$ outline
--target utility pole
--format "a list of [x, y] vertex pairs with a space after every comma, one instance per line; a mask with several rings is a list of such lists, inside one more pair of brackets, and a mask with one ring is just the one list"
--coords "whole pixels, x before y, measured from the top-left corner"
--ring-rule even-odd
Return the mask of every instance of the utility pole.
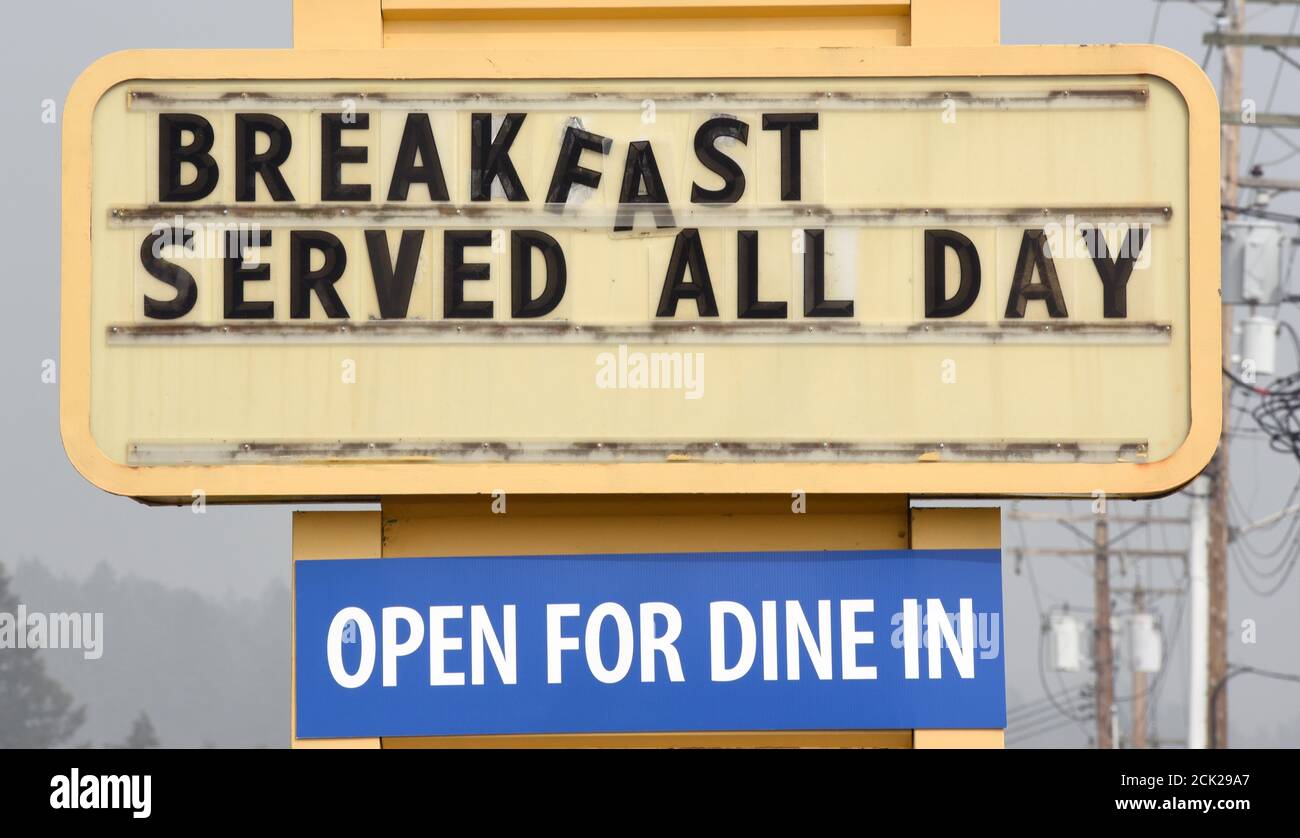
[[[1130, 663], [1131, 667], [1133, 699], [1131, 729], [1131, 747], [1137, 749], [1147, 749], [1148, 723], [1148, 695], [1149, 683], [1147, 673], [1139, 669], [1137, 655], [1130, 650]], [[1134, 613], [1139, 614], [1145, 613], [1145, 594], [1139, 582], [1133, 594]], [[1129, 636], [1131, 641], [1134, 632], [1130, 629]]]
[[1111, 597], [1109, 571], [1110, 556], [1108, 523], [1104, 515], [1097, 515], [1094, 527], [1094, 540], [1095, 556], [1094, 561], [1095, 605], [1094, 628], [1094, 663], [1096, 670], [1096, 696], [1097, 745], [1099, 749], [1110, 749], [1115, 747], [1114, 731], [1114, 667], [1111, 622]]
[[[1208, 562], [1209, 612], [1208, 684], [1221, 684], [1227, 674], [1227, 597], [1229, 462], [1230, 388], [1223, 388], [1223, 427], [1219, 447], [1210, 468], [1213, 481], [1209, 523], [1210, 537]], [[1221, 203], [1234, 208], [1238, 201], [1240, 123], [1226, 119], [1221, 128], [1222, 178]], [[1238, 42], [1223, 46], [1221, 102], [1225, 111], [1240, 111], [1243, 98], [1244, 49]], [[1242, 35], [1245, 18], [1246, 0], [1224, 0], [1222, 31], [1230, 37]], [[1211, 748], [1227, 747], [1228, 704], [1226, 690], [1211, 710], [1215, 715], [1210, 727], [1215, 733], [1215, 740], [1208, 743]], [[1222, 318], [1223, 364], [1226, 369], [1230, 364], [1234, 314], [1231, 306], [1223, 306]], [[1231, 220], [1230, 212], [1225, 215], [1225, 220]]]
[[1188, 566], [1190, 615], [1187, 748], [1192, 749], [1206, 749], [1209, 730], [1208, 704], [1209, 685], [1207, 661], [1210, 647], [1208, 562], [1210, 479], [1202, 475], [1192, 482], [1191, 491], [1189, 557]]
[[[1131, 588], [1111, 586], [1109, 560], [1113, 555], [1130, 562], [1161, 559], [1186, 560], [1188, 555], [1184, 551], [1143, 548], [1124, 548], [1121, 543], [1143, 527], [1158, 523], [1181, 526], [1194, 525], [1189, 519], [1170, 516], [1115, 516], [1096, 510], [1090, 515], [1078, 515], [1026, 512], [1014, 508], [1008, 514], [1008, 520], [1027, 522], [1056, 522], [1078, 537], [1093, 542], [1085, 548], [1021, 547], [1012, 551], [1019, 561], [1033, 557], [1072, 558], [1090, 556], [1094, 563], [1094, 600], [1093, 658], [1095, 674], [1094, 692], [1097, 748], [1116, 748], [1120, 740], [1119, 716], [1115, 696], [1115, 659], [1112, 627], [1112, 598], [1116, 596], [1134, 596], [1136, 610], [1142, 610], [1147, 594], [1181, 596], [1185, 591], [1181, 588], [1155, 588], [1139, 584]], [[1147, 743], [1147, 689], [1144, 683], [1149, 676], [1134, 670], [1137, 695], [1135, 711], [1143, 721], [1134, 720], [1134, 740], [1139, 743]], [[1109, 525], [1113, 523], [1134, 525], [1112, 538]], [[1073, 524], [1093, 521], [1092, 535]], [[1201, 643], [1200, 674], [1205, 676], [1204, 653], [1207, 644]], [[1200, 539], [1202, 563], [1204, 559], [1206, 539], [1203, 526]], [[1206, 504], [1207, 490], [1202, 486], [1202, 504]], [[1202, 711], [1200, 731], [1207, 731]], [[1201, 689], [1203, 705], [1207, 693]]]

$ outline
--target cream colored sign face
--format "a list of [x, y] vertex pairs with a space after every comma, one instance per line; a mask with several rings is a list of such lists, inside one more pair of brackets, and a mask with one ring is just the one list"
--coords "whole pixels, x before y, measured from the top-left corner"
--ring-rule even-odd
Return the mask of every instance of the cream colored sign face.
[[260, 467], [311, 464], [830, 464], [1018, 463], [1039, 465], [1149, 463], [1172, 456], [1190, 430], [1189, 109], [1178, 89], [1157, 76], [587, 81], [125, 81], [108, 88], [92, 111], [89, 417], [92, 442], [111, 463], [144, 471], [190, 466]]

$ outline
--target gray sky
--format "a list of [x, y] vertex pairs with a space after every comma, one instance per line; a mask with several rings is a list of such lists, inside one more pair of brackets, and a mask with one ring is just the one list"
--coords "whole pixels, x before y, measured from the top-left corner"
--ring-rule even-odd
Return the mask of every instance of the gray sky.
[[[1220, 52], [1207, 56], [1201, 34], [1212, 29], [1220, 3], [1156, 2], [1152, 0], [1089, 0], [1085, 3], [1056, 0], [1002, 0], [1003, 43], [1161, 43], [1192, 56], [1218, 84]], [[1086, 615], [1092, 604], [1090, 564], [1043, 558], [1033, 560], [1038, 594], [1026, 568], [1019, 576], [1009, 555], [1004, 576], [1008, 625], [1009, 707], [1040, 701], [1044, 694], [1037, 657], [1040, 613], [1064, 602]], [[1294, 641], [1300, 633], [1300, 577], [1293, 575], [1278, 592], [1266, 598], [1252, 593], [1243, 574], [1243, 556], [1230, 561], [1229, 662], [1300, 673], [1300, 654]], [[1230, 692], [1230, 726], [1235, 745], [1300, 747], [1300, 685], [1243, 677], [1233, 680]], [[1300, 475], [1295, 459], [1270, 451], [1264, 441], [1246, 435], [1232, 442], [1232, 485], [1236, 498], [1233, 524], [1261, 518], [1282, 506]], [[1157, 692], [1159, 736], [1179, 740], [1185, 736], [1187, 629], [1183, 597], [1167, 596], [1156, 604], [1166, 626], [1166, 671]], [[1244, 95], [1257, 101], [1259, 112], [1300, 113], [1298, 70], [1281, 65], [1277, 57], [1262, 50], [1247, 50]], [[1291, 131], [1285, 138], [1247, 128], [1243, 131], [1243, 168], [1260, 162], [1270, 177], [1300, 179], [1300, 164], [1284, 141], [1300, 142], [1300, 132]], [[1114, 568], [1114, 586], [1132, 586], [1139, 573], [1144, 586], [1180, 588], [1184, 578], [1181, 563], [1154, 562], [1141, 568]], [[1020, 529], [1004, 516], [1004, 547], [1027, 543], [1080, 547], [1085, 544], [1053, 524]], [[1246, 31], [1283, 33], [1297, 30], [1300, 6], [1290, 8], [1251, 3]], [[1187, 544], [1186, 528], [1166, 526], [1135, 534], [1130, 546], [1181, 549]], [[1035, 745], [1084, 744], [1084, 731], [1093, 725], [1065, 725], [1034, 738], [1016, 737], [1014, 720], [1009, 741]], [[1063, 695], [1091, 676], [1063, 678], [1048, 672], [1044, 680], [1055, 694]], [[1185, 515], [1186, 499], [1176, 496], [1157, 502], [1157, 515]], [[1088, 503], [1025, 503], [1024, 509], [1088, 511]], [[1293, 197], [1274, 200], [1271, 209], [1300, 215], [1300, 204]], [[1241, 642], [1242, 620], [1254, 620], [1259, 634], [1254, 645]], [[1297, 368], [1291, 350], [1279, 346], [1279, 369], [1289, 372]], [[1119, 512], [1139, 515], [1145, 504], [1124, 503]], [[1259, 541], [1269, 548], [1284, 535], [1279, 529]], [[1118, 695], [1130, 695], [1127, 678], [1120, 678]], [[1296, 324], [1295, 305], [1283, 315]], [[1127, 726], [1127, 703], [1120, 708]], [[1249, 427], [1250, 419], [1242, 417], [1239, 425]]]
[[12, 23], [13, 47], [0, 53], [0, 69], [13, 86], [18, 109], [5, 136], [0, 166], [6, 191], [2, 214], [11, 257], [6, 269], [14, 292], [11, 326], [1, 336], [0, 391], [14, 395], [0, 415], [1, 437], [12, 440], [0, 516], [4, 561], [36, 556], [52, 567], [81, 575], [105, 559], [123, 573], [135, 572], [168, 584], [190, 586], [206, 591], [260, 592], [271, 579], [287, 579], [290, 543], [290, 514], [285, 508], [209, 508], [205, 515], [194, 515], [187, 509], [151, 508], [98, 491], [78, 475], [63, 453], [59, 435], [57, 387], [40, 382], [41, 360], [58, 357], [60, 126], [41, 123], [41, 100], [54, 99], [61, 108], [72, 82], [85, 67], [106, 53], [129, 48], [262, 48], [291, 46], [290, 2], [231, 2], [218, 5], [170, 2], [57, 0], [21, 5]]
[[[100, 492], [81, 478], [67, 461], [58, 436], [58, 387], [41, 383], [41, 362], [58, 357], [60, 128], [40, 121], [42, 100], [63, 101], [74, 78], [97, 57], [125, 48], [287, 47], [291, 45], [290, 0], [229, 0], [221, 4], [126, 0], [47, 0], [19, 5], [9, 17], [6, 49], [0, 52], [0, 69], [9, 83], [11, 109], [0, 158], [0, 182], [4, 182], [3, 229], [8, 242], [9, 326], [0, 331], [0, 392], [10, 395], [0, 416], [0, 438], [9, 439], [0, 506], [0, 561], [38, 558], [55, 572], [81, 577], [102, 560], [124, 573], [214, 594], [252, 594], [289, 577], [290, 511], [275, 507], [210, 507], [202, 517], [183, 509], [150, 508]], [[1007, 562], [1009, 704], [1012, 708], [1043, 700], [1038, 662], [1039, 623], [1043, 609], [1066, 602], [1084, 612], [1092, 604], [1088, 568], [1060, 560], [1034, 559], [1033, 582]], [[1003, 0], [1003, 38], [1006, 43], [1145, 42], [1150, 38], [1157, 4], [1148, 0]], [[1300, 671], [1299, 575], [1270, 598], [1252, 595], [1233, 564], [1229, 660], [1287, 671]], [[1233, 683], [1231, 709], [1236, 743], [1300, 745], [1300, 690], [1294, 685], [1245, 678]], [[1255, 519], [1278, 509], [1297, 480], [1297, 463], [1253, 439], [1234, 443], [1234, 481], [1245, 515]], [[1159, 700], [1160, 736], [1181, 738], [1186, 646], [1185, 628], [1175, 626], [1179, 598], [1160, 604], [1173, 647]], [[1154, 39], [1202, 60], [1201, 32], [1213, 26], [1213, 3], [1168, 2], [1160, 15]], [[1247, 95], [1260, 101], [1260, 110], [1300, 113], [1299, 71], [1287, 67], [1268, 107], [1278, 59], [1255, 50], [1246, 64]], [[1253, 129], [1246, 130], [1245, 158], [1267, 163], [1270, 176], [1300, 178], [1300, 163], [1294, 160], [1272, 163], [1290, 152], [1280, 139], [1267, 135], [1256, 149]], [[1296, 10], [1263, 6], [1253, 11], [1248, 30], [1282, 33], [1295, 24]], [[1083, 744], [1085, 727], [1067, 722], [1026, 744]], [[1027, 528], [1025, 538], [1074, 547], [1071, 535], [1050, 525]], [[1177, 584], [1181, 567], [1155, 567], [1143, 572], [1146, 585]], [[1151, 532], [1152, 545], [1185, 546], [1184, 530], [1168, 528]], [[1259, 642], [1240, 644], [1236, 628], [1244, 618], [1258, 621]], [[1060, 681], [1050, 672], [1044, 680], [1058, 695], [1076, 689], [1081, 679]], [[1186, 502], [1177, 496], [1159, 504], [1170, 514], [1181, 514]], [[1007, 547], [1021, 542], [1015, 525], [1005, 524]], [[1272, 208], [1296, 213], [1296, 201], [1278, 200]], [[1282, 349], [1282, 368], [1294, 368], [1288, 350]], [[1057, 502], [1030, 508], [1063, 509]], [[1216, 76], [1217, 54], [1207, 68]]]

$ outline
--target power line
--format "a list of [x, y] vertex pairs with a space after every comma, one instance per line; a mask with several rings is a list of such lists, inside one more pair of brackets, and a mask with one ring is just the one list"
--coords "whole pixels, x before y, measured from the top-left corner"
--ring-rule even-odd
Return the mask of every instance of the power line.
[[1225, 674], [1212, 689], [1210, 699], [1211, 741], [1215, 740], [1217, 732], [1216, 728], [1217, 718], [1215, 711], [1223, 691], [1230, 679], [1242, 674], [1252, 674], [1271, 679], [1300, 683], [1300, 675], [1275, 671], [1249, 666], [1230, 666]]
[[[1071, 723], [1069, 720], [1060, 720], [1058, 719], [1049, 724], [1040, 725], [1024, 731], [1018, 730], [1008, 734], [1009, 744], [1016, 744], [1024, 742], [1050, 732], [1069, 727]], [[1093, 719], [1089, 718], [1084, 721], [1090, 721]]]

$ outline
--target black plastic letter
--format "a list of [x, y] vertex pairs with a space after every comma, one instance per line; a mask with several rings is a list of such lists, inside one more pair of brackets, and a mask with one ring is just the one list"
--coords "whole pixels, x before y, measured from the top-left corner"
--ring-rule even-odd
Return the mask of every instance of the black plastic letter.
[[[289, 157], [292, 147], [291, 133], [284, 121], [274, 115], [258, 113], [250, 114], [239, 113], [235, 115], [236, 201], [256, 201], [256, 177], [261, 176], [273, 201], [282, 202], [295, 200], [279, 168]], [[255, 152], [258, 134], [264, 134], [269, 138], [266, 152]]]
[[[543, 232], [534, 230], [516, 230], [511, 233], [512, 318], [532, 318], [544, 316], [554, 310], [562, 300], [566, 287], [566, 263], [562, 248], [553, 237]], [[545, 287], [536, 298], [532, 298], [532, 249], [538, 249], [543, 255], [546, 273]]]
[[825, 295], [825, 279], [824, 230], [816, 229], [804, 230], [804, 313], [806, 317], [852, 317], [854, 313], [854, 300], [826, 300]]
[[697, 158], [707, 169], [723, 178], [723, 186], [715, 191], [706, 189], [692, 183], [691, 202], [703, 204], [729, 204], [738, 202], [746, 189], [746, 175], [736, 161], [724, 154], [716, 145], [718, 139], [724, 137], [735, 139], [744, 144], [748, 141], [748, 123], [729, 117], [716, 117], [703, 123], [695, 134], [694, 148]]
[[169, 320], [182, 317], [192, 310], [197, 298], [197, 288], [193, 275], [183, 268], [156, 255], [155, 250], [163, 240], [170, 244], [180, 244], [189, 250], [193, 236], [193, 231], [180, 227], [173, 227], [168, 230], [155, 230], [145, 237], [140, 250], [140, 258], [143, 267], [150, 275], [175, 289], [175, 296], [169, 301], [158, 301], [146, 295], [144, 299], [144, 313], [147, 318]]
[[737, 258], [738, 290], [737, 297], [738, 319], [787, 319], [787, 306], [785, 302], [759, 300], [758, 253], [758, 230], [740, 230], [737, 234]]
[[581, 129], [573, 125], [566, 127], [556, 165], [547, 194], [546, 204], [561, 206], [567, 202], [571, 186], [576, 184], [595, 189], [601, 180], [601, 173], [580, 165], [581, 155], [584, 150], [595, 151], [607, 156], [612, 145], [611, 139]]
[[326, 201], [368, 201], [372, 198], [370, 184], [346, 184], [342, 182], [342, 168], [344, 164], [360, 164], [368, 161], [368, 148], [364, 146], [342, 146], [342, 134], [343, 130], [366, 130], [369, 126], [369, 113], [355, 113], [350, 121], [345, 120], [345, 114], [333, 113], [322, 113], [321, 118], [321, 200]]
[[[677, 234], [656, 314], [657, 317], [675, 317], [678, 301], [682, 299], [695, 299], [700, 317], [715, 317], [719, 314], [698, 229], [684, 229]], [[689, 268], [691, 281], [685, 281], [685, 274]]]
[[762, 118], [762, 130], [776, 130], [780, 132], [781, 148], [781, 201], [801, 201], [801, 132], [807, 130], [817, 130], [819, 126], [818, 113], [792, 113], [790, 114], [764, 114]]
[[[311, 294], [316, 294], [326, 315], [331, 318], [348, 318], [348, 313], [334, 286], [346, 270], [347, 256], [345, 247], [335, 235], [326, 231], [294, 230], [290, 232], [290, 317], [294, 319], [309, 319], [311, 314]], [[315, 250], [323, 254], [324, 260], [319, 269], [311, 270], [312, 254]]]
[[499, 180], [508, 201], [528, 201], [526, 191], [509, 156], [509, 151], [526, 117], [524, 113], [509, 113], [503, 118], [495, 138], [492, 134], [492, 113], [473, 113], [471, 120], [471, 152], [470, 201], [491, 201], [491, 186], [494, 180]]
[[1085, 228], [1081, 232], [1090, 247], [1091, 256], [1103, 286], [1103, 314], [1105, 318], [1127, 318], [1127, 285], [1131, 277], [1134, 266], [1146, 244], [1147, 228], [1136, 226], [1128, 229], [1118, 258], [1112, 262], [1105, 239], [1098, 228]]
[[629, 144], [614, 227], [614, 232], [631, 231], [637, 205], [646, 205], [652, 212], [657, 228], [671, 228], [675, 225], [666, 190], [649, 141], [634, 141]]
[[394, 267], [388, 242], [387, 233], [383, 230], [366, 230], [365, 237], [381, 319], [401, 319], [406, 317], [424, 236], [424, 230], [403, 230], [400, 240], [397, 259]]
[[[924, 231], [924, 262], [925, 318], [950, 318], [959, 316], [971, 308], [978, 296], [981, 285], [981, 268], [977, 249], [971, 240], [962, 234], [952, 230], [941, 229]], [[957, 255], [959, 268], [959, 285], [952, 297], [946, 296], [946, 251], [951, 248]]]
[[[1024, 231], [1005, 314], [1006, 319], [1024, 318], [1028, 300], [1041, 300], [1045, 302], [1049, 315], [1054, 318], [1069, 317], [1052, 258], [1048, 253], [1048, 244], [1045, 232], [1041, 229]], [[1036, 284], [1032, 280], [1036, 268], [1041, 281]]]
[[[413, 183], [422, 183], [427, 186], [430, 201], [449, 201], [449, 194], [429, 117], [427, 113], [409, 113], [407, 118], [397, 154], [387, 199], [391, 201], [407, 201], [409, 189]], [[416, 163], [417, 154], [420, 162]]]
[[226, 252], [223, 262], [224, 318], [229, 319], [272, 319], [274, 312], [273, 301], [245, 301], [244, 296], [244, 283], [250, 281], [265, 281], [270, 279], [270, 265], [263, 262], [249, 267], [244, 265], [244, 245], [251, 244], [258, 248], [269, 247], [272, 241], [272, 230], [257, 229], [256, 231], [244, 230], [230, 230], [226, 236]]
[[450, 231], [444, 232], [444, 299], [443, 318], [491, 318], [493, 314], [493, 301], [467, 301], [464, 297], [464, 283], [468, 281], [487, 280], [490, 275], [490, 265], [486, 263], [466, 263], [464, 250], [468, 247], [489, 247], [492, 242], [492, 233], [486, 230]]
[[[159, 117], [159, 146], [158, 169], [159, 200], [165, 202], [187, 202], [198, 201], [212, 193], [217, 184], [219, 175], [217, 163], [210, 153], [214, 142], [214, 133], [211, 124], [200, 115], [181, 113], [161, 113]], [[193, 164], [197, 171], [194, 180], [187, 184], [181, 184], [182, 162]], [[188, 131], [193, 135], [190, 144], [182, 145], [183, 135]]]

